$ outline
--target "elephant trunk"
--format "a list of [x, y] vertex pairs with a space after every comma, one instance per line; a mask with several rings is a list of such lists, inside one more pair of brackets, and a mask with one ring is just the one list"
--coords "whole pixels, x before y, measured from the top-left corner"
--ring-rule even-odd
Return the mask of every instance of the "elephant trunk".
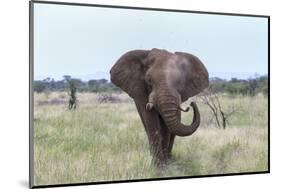
[[174, 95], [165, 93], [167, 94], [163, 95], [162, 95], [158, 97], [158, 107], [160, 114], [164, 121], [166, 125], [172, 133], [178, 136], [188, 136], [192, 134], [196, 131], [200, 124], [200, 114], [197, 106], [195, 102], [191, 102], [191, 105], [193, 109], [194, 114], [193, 119], [191, 125], [186, 125], [182, 123], [181, 122], [180, 102], [179, 98]]

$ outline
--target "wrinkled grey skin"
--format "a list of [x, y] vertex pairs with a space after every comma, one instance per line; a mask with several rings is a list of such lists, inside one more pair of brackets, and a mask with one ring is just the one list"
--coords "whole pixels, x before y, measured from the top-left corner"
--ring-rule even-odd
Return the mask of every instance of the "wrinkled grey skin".
[[134, 99], [136, 106], [149, 140], [150, 148], [154, 161], [158, 166], [165, 165], [170, 158], [175, 136], [188, 136], [194, 133], [200, 124], [200, 114], [195, 102], [191, 102], [194, 114], [191, 125], [186, 125], [181, 122], [181, 111], [189, 111], [180, 108], [180, 104], [208, 87], [209, 83], [208, 71], [199, 59], [193, 55], [186, 53], [178, 52], [172, 53], [165, 50], [155, 49], [150, 50], [136, 50], [130, 51], [121, 56], [112, 68], [110, 72], [112, 82], [123, 90]]

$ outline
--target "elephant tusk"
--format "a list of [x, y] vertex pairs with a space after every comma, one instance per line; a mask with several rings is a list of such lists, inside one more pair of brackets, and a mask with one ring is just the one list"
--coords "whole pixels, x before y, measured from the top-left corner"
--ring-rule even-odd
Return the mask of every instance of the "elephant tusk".
[[184, 109], [179, 106], [179, 109], [184, 112], [188, 112], [190, 108], [191, 107], [188, 107]]
[[153, 103], [149, 102], [146, 104], [146, 110], [150, 111], [153, 107], [154, 106]]

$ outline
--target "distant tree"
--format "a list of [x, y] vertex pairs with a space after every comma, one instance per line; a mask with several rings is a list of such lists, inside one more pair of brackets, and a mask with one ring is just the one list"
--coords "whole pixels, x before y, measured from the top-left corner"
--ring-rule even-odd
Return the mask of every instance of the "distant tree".
[[70, 80], [72, 84], [73, 82], [74, 84], [76, 87], [76, 88], [80, 90], [83, 89], [84, 86], [86, 85], [82, 80], [73, 78]]
[[88, 83], [88, 90], [90, 90], [92, 92], [97, 92], [98, 90], [98, 84], [97, 80], [89, 80]]
[[223, 79], [216, 77], [212, 77], [214, 78], [210, 78], [210, 87], [213, 93], [215, 93], [224, 92], [225, 90], [225, 88], [227, 81]]
[[45, 82], [41, 81], [34, 81], [33, 83], [33, 87], [34, 91], [39, 93], [43, 92], [46, 88]]
[[56, 88], [56, 84], [54, 79], [52, 78], [49, 83], [49, 87], [51, 90], [55, 90]]
[[231, 82], [227, 83], [226, 88], [225, 86], [225, 91], [228, 93], [232, 95], [243, 94], [243, 95], [247, 93], [246, 90], [247, 92], [247, 86], [240, 82], [234, 81], [236, 82]]
[[98, 84], [97, 80], [89, 80], [88, 83], [89, 88], [90, 87], [94, 87]]
[[248, 82], [248, 93], [251, 97], [252, 96], [256, 95], [257, 91], [258, 84], [257, 79], [249, 79]]
[[231, 78], [230, 82], [232, 83], [236, 83], [240, 81], [239, 79], [235, 78]]
[[52, 78], [48, 77], [44, 79], [43, 78], [43, 82], [47, 83], [51, 81], [51, 79]]
[[71, 76], [69, 75], [64, 75], [63, 77], [65, 82], [69, 82], [71, 80]]
[[112, 91], [112, 84], [110, 83], [105, 79], [100, 79], [96, 80], [89, 80], [88, 83], [88, 90], [92, 92], [107, 92]]
[[75, 110], [77, 106], [77, 100], [76, 93], [77, 89], [75, 80], [72, 79], [68, 81], [69, 86], [69, 90], [68, 94], [69, 96], [69, 102], [68, 100], [69, 104], [68, 107], [70, 110], [73, 109]]
[[259, 80], [260, 83], [267, 83], [268, 81], [268, 76], [260, 76], [258, 80]]
[[67, 87], [67, 83], [64, 82], [64, 80], [59, 80], [61, 81], [55, 81], [55, 90], [65, 90]]
[[268, 89], [268, 85], [264, 86], [261, 88], [261, 90], [262, 94], [266, 97], [268, 97], [268, 91], [269, 93]]
[[259, 92], [261, 92], [264, 96], [268, 97], [268, 76], [261, 76], [258, 80], [258, 87], [257, 87]]
[[100, 84], [106, 84], [107, 82], [107, 80], [105, 79], [100, 79], [96, 81]]

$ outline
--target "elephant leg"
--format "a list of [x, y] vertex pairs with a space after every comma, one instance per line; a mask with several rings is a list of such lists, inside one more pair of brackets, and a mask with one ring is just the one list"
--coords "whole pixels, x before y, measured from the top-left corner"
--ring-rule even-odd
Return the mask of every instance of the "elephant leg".
[[176, 135], [171, 133], [165, 125], [162, 130], [163, 134], [163, 151], [166, 159], [171, 159], [171, 154], [174, 142]]
[[[174, 142], [176, 135], [171, 133], [170, 132], [170, 137], [168, 151], [168, 159], [171, 159], [171, 154]], [[179, 120], [181, 121], [181, 113], [179, 116]]]
[[160, 118], [161, 129], [163, 134], [162, 133], [163, 137], [163, 145], [162, 143], [164, 153], [167, 159], [171, 159], [171, 154], [174, 142], [176, 135], [171, 133], [168, 128], [165, 124], [163, 120], [163, 119]]
[[138, 112], [141, 118], [143, 124], [145, 128], [146, 133], [148, 137], [150, 149], [150, 151], [153, 157], [153, 161], [156, 165], [161, 167], [162, 165], [166, 164], [167, 158], [164, 153], [163, 148], [163, 139], [164, 141], [163, 135], [161, 131], [161, 127], [157, 112], [155, 110], [147, 111], [145, 108], [146, 103], [143, 103], [135, 102]]
[[168, 159], [171, 159], [171, 154], [174, 142], [175, 138], [176, 135], [174, 134], [170, 134], [170, 137], [168, 149]]
[[169, 130], [165, 124], [162, 118], [158, 118], [160, 119], [161, 131], [163, 138], [162, 144], [162, 148], [165, 158], [168, 159], [169, 157], [169, 146], [171, 134]]

